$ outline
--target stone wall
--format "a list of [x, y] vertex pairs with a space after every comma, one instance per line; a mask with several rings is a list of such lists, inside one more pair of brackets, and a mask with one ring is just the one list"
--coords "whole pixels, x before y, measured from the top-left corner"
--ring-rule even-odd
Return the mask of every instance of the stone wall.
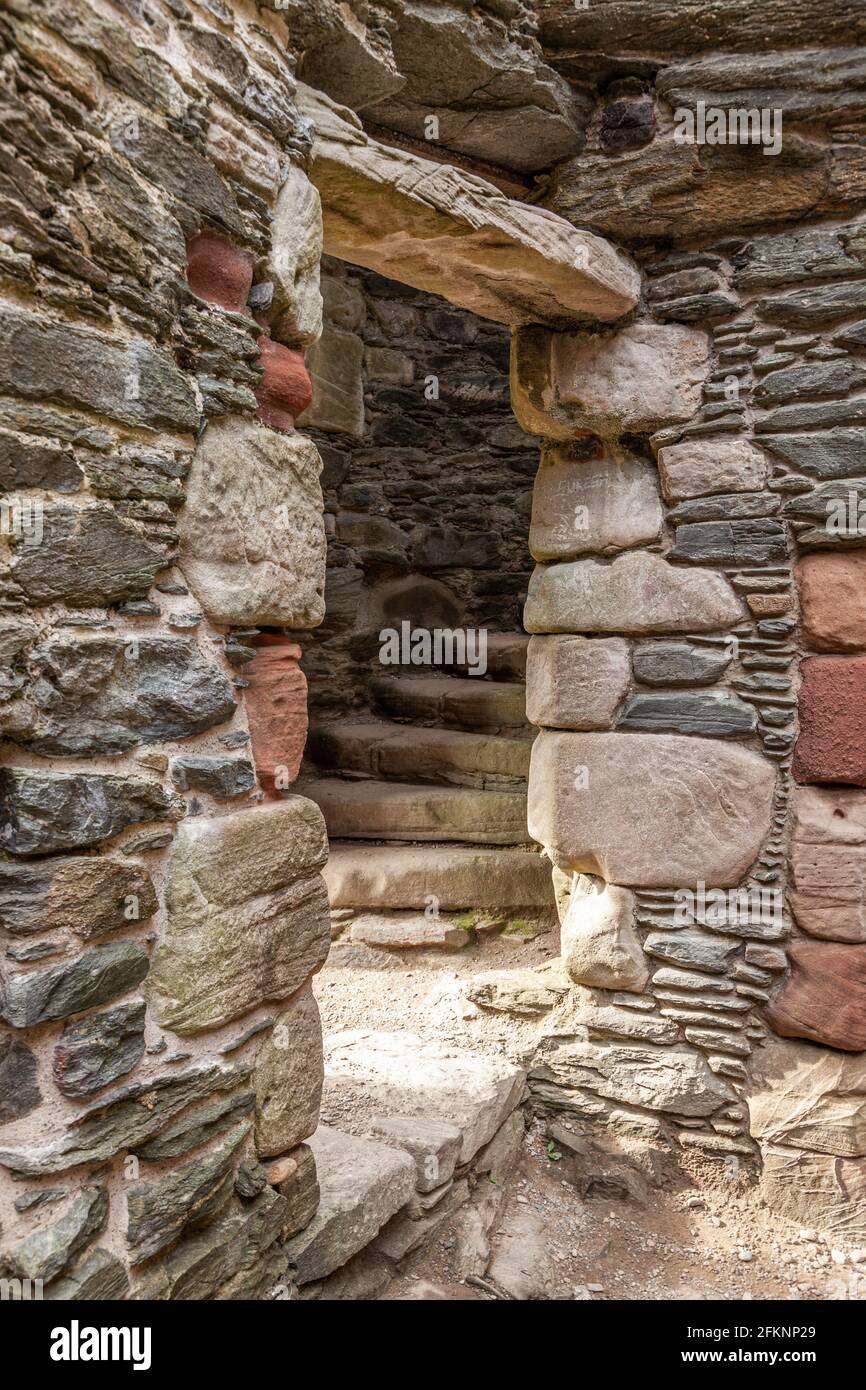
[[[316, 1127], [322, 1076], [321, 1029], [308, 981], [327, 955], [326, 837], [319, 809], [299, 796], [267, 801], [275, 771], [266, 761], [272, 655], [256, 648], [258, 625], [307, 629], [322, 620], [325, 544], [317, 452], [292, 424], [310, 398], [302, 351], [320, 332], [318, 199], [303, 170], [310, 137], [296, 111], [284, 20], [254, 6], [9, 2], [1, 19], [3, 159], [0, 270], [0, 480], [3, 490], [2, 617], [0, 963], [0, 1276], [41, 1282], [45, 1298], [266, 1298], [286, 1275], [281, 1243], [311, 1220], [317, 1205], [315, 1166], [305, 1141]], [[301, 751], [281, 726], [283, 787], [295, 776]], [[294, 233], [275, 265], [270, 235], [283, 221]], [[285, 671], [297, 670], [293, 650], [279, 651]]]
[[368, 707], [370, 679], [379, 673], [380, 631], [402, 627], [519, 631], [531, 564], [527, 549], [532, 480], [538, 465], [538, 444], [516, 426], [508, 397], [509, 334], [506, 328], [384, 278], [327, 258], [322, 282], [326, 329], [309, 358], [315, 401], [301, 421], [317, 441], [324, 464], [322, 479], [329, 544], [325, 620], [305, 644], [303, 666], [309, 680], [311, 706], [321, 710]]

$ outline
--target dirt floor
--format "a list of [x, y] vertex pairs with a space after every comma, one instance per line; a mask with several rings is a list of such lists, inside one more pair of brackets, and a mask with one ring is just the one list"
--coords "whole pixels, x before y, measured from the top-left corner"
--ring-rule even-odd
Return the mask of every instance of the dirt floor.
[[[866, 1298], [866, 1250], [841, 1251], [819, 1232], [793, 1226], [766, 1209], [749, 1173], [695, 1154], [686, 1156], [687, 1165], [637, 1197], [581, 1196], [562, 1145], [551, 1144], [545, 1117], [533, 1116], [511, 1176], [487, 1191], [476, 1189], [472, 1202], [457, 1210], [406, 1264], [383, 1296], [391, 1300], [518, 1298], [568, 1300], [842, 1300]], [[326, 1035], [351, 1028], [400, 1029], [474, 1050], [499, 1052], [526, 1063], [532, 1055], [539, 1022], [479, 1008], [466, 997], [467, 986], [483, 970], [536, 967], [557, 956], [557, 933], [550, 932], [530, 941], [494, 937], [457, 953], [412, 952], [394, 953], [338, 942], [315, 984]], [[479, 1266], [473, 1246], [479, 1244], [492, 1254], [484, 1276], [466, 1272]], [[582, 1125], [563, 1114], [556, 1122], [579, 1132]]]

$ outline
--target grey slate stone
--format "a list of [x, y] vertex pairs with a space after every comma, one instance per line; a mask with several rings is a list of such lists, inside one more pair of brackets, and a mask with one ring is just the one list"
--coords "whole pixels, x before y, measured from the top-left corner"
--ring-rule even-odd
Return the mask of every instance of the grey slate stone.
[[783, 435], [767, 435], [762, 437], [761, 444], [774, 454], [788, 462], [797, 470], [823, 478], [849, 477], [866, 471], [866, 429], [849, 429], [839, 428], [824, 432]]
[[47, 1283], [61, 1274], [74, 1257], [98, 1234], [104, 1229], [108, 1219], [109, 1201], [105, 1187], [90, 1186], [80, 1189], [57, 1222], [30, 1235], [15, 1248], [0, 1253], [0, 1268], [8, 1270], [14, 1277], [40, 1279]]
[[[118, 340], [95, 330], [49, 320], [22, 310], [6, 308], [0, 326], [0, 385], [12, 394], [32, 398], [46, 397], [73, 406], [83, 406], [131, 425], [192, 431], [198, 426], [199, 416], [191, 386], [168, 352], [141, 338]], [[181, 178], [188, 171], [179, 168]], [[135, 384], [135, 391], [130, 390], [131, 379]]]
[[836, 279], [863, 276], [863, 265], [846, 252], [840, 230], [817, 229], [757, 237], [733, 258], [735, 269], [734, 283], [738, 288], [749, 289], [763, 286], [788, 285], [807, 279]]
[[847, 515], [853, 497], [855, 514], [859, 515], [866, 502], [866, 478], [851, 478], [831, 481], [819, 484], [810, 492], [789, 500], [783, 509], [785, 516], [794, 519], [813, 519], [822, 524], [835, 514], [840, 503]]
[[810, 327], [862, 312], [866, 309], [866, 280], [837, 285], [807, 288], [768, 298], [760, 306], [763, 315], [769, 322], [783, 324], [789, 327]]
[[628, 702], [618, 722], [618, 726], [625, 729], [725, 737], [740, 737], [754, 732], [757, 726], [757, 717], [753, 707], [732, 694], [721, 690], [695, 693], [657, 694], [637, 694]]
[[31, 1027], [49, 1020], [63, 1018], [102, 1003], [132, 988], [143, 980], [149, 970], [149, 956], [143, 944], [133, 941], [123, 941], [91, 948], [75, 960], [52, 967], [6, 976], [2, 986], [2, 1017], [14, 1027]]
[[177, 758], [172, 761], [172, 779], [178, 790], [206, 792], [220, 799], [227, 799], [248, 793], [255, 784], [255, 772], [249, 759], [191, 755]]
[[58, 1089], [65, 1095], [76, 1097], [85, 1096], [111, 1083], [132, 1070], [144, 1054], [145, 1004], [141, 1001], [132, 1001], [66, 1024], [53, 1056], [53, 1076]]
[[651, 956], [672, 965], [701, 970], [713, 975], [725, 975], [732, 956], [740, 949], [739, 941], [730, 941], [696, 930], [687, 929], [673, 932], [654, 932], [649, 934], [644, 943], [644, 950]]
[[814, 426], [833, 426], [843, 424], [858, 424], [866, 420], [866, 401], [861, 396], [850, 399], [827, 402], [817, 402], [778, 407], [756, 421], [754, 426], [756, 433], [762, 434]]
[[18, 489], [37, 488], [63, 493], [75, 493], [82, 487], [84, 475], [72, 452], [49, 441], [15, 433], [3, 428], [0, 432], [0, 492], [12, 492]]
[[28, 1114], [41, 1104], [42, 1098], [38, 1084], [38, 1069], [35, 1055], [21, 1040], [10, 1034], [2, 1034], [0, 1038], [0, 1126], [10, 1123]]
[[135, 1152], [138, 1146], [162, 1131], [192, 1102], [235, 1090], [250, 1078], [251, 1066], [241, 1064], [224, 1068], [212, 1060], [206, 1059], [183, 1072], [173, 1072], [128, 1085], [119, 1091], [103, 1097], [88, 1108], [67, 1128], [34, 1142], [0, 1148], [0, 1162], [14, 1173], [32, 1177], [59, 1172], [85, 1162], [99, 1163], [127, 1150]]
[[158, 784], [133, 778], [89, 773], [62, 774], [7, 767], [0, 770], [0, 838], [4, 847], [12, 853], [24, 856], [92, 845], [115, 835], [126, 826], [159, 819], [179, 819], [184, 813], [183, 804], [163, 790]]
[[[142, 742], [159, 742], [190, 737], [230, 718], [236, 707], [230, 682], [217, 666], [207, 660], [193, 642], [174, 637], [145, 635], [134, 639], [102, 635], [80, 638], [60, 634], [30, 651], [30, 681], [0, 724], [6, 724], [8, 736], [45, 755], [70, 756], [116, 755]], [[29, 718], [20, 719], [22, 703]]]
[[89, 938], [129, 925], [130, 921], [145, 921], [151, 917], [159, 905], [150, 876], [140, 864], [119, 862], [108, 857], [64, 856], [26, 862], [0, 861], [0, 926], [10, 933], [24, 935], [57, 929], [70, 930], [82, 937]]
[[129, 1291], [129, 1279], [126, 1269], [117, 1256], [102, 1248], [97, 1248], [73, 1270], [51, 1284], [44, 1294], [48, 1300], [67, 1301], [121, 1301]]
[[734, 520], [770, 516], [779, 510], [780, 498], [773, 492], [749, 493], [721, 494], [681, 502], [669, 512], [668, 519], [676, 524], [688, 521], [697, 522], [720, 519]]
[[183, 141], [166, 129], [147, 119], [139, 118], [134, 133], [127, 130], [118, 122], [112, 131], [112, 145], [116, 152], [125, 156], [136, 170], [152, 183], [192, 209], [234, 233], [243, 232], [243, 224], [234, 195], [209, 160], [205, 159], [190, 143]]
[[241, 1117], [250, 1113], [255, 1105], [255, 1094], [251, 1091], [237, 1093], [219, 1099], [184, 1116], [161, 1134], [136, 1148], [135, 1152], [141, 1158], [152, 1161], [178, 1156], [221, 1134]]
[[731, 658], [719, 650], [675, 642], [659, 642], [636, 647], [633, 652], [632, 660], [634, 676], [643, 683], [656, 686], [689, 684], [700, 685], [711, 684], [722, 676], [730, 665]]
[[239, 1127], [207, 1153], [198, 1156], [191, 1162], [175, 1170], [163, 1180], [130, 1188], [127, 1197], [127, 1241], [132, 1262], [141, 1263], [178, 1238], [188, 1225], [202, 1225], [215, 1216], [231, 1195], [235, 1155], [252, 1127], [248, 1123]]
[[855, 363], [847, 359], [839, 359], [815, 365], [802, 365], [771, 372], [753, 389], [754, 404], [761, 406], [769, 406], [811, 397], [834, 397], [841, 396], [866, 384], [866, 372]]
[[46, 503], [42, 512], [43, 537], [40, 545], [18, 545], [12, 567], [12, 575], [31, 603], [40, 604], [59, 600], [71, 605], [100, 607], [146, 594], [157, 573], [170, 562], [172, 547], [134, 522], [120, 517], [109, 503], [99, 502], [76, 508], [67, 503]]
[[667, 558], [706, 564], [737, 565], [777, 565], [786, 563], [788, 559], [785, 528], [779, 521], [758, 519], [727, 522], [723, 521], [684, 524], [677, 527], [675, 544]]

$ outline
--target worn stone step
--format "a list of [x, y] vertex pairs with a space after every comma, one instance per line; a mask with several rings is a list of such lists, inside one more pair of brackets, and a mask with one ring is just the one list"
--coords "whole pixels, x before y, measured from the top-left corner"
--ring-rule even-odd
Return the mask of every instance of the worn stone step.
[[397, 718], [439, 723], [471, 729], [523, 728], [527, 726], [524, 685], [505, 681], [488, 681], [480, 678], [433, 676], [415, 678], [383, 676], [375, 678], [371, 684], [377, 703], [387, 713]]
[[311, 731], [307, 746], [307, 756], [320, 767], [384, 778], [451, 783], [475, 787], [525, 785], [528, 774], [531, 740], [457, 730], [419, 727], [372, 721], [361, 723], [343, 723], [318, 726]]
[[331, 840], [329, 861], [323, 871], [332, 908], [424, 910], [434, 897], [443, 911], [484, 911], [506, 909], [553, 908], [555, 904], [550, 865], [537, 849], [508, 848], [487, 849], [453, 845], [396, 846], [341, 843]]
[[321, 1124], [308, 1142], [314, 1154], [320, 1191], [320, 1204], [313, 1221], [284, 1247], [291, 1267], [295, 1267], [297, 1282], [301, 1285], [325, 1278], [370, 1243], [390, 1218], [413, 1198], [416, 1185], [416, 1165], [408, 1151], [378, 1141], [354, 1136]]
[[[530, 638], [528, 634], [520, 632], [511, 633], [488, 633], [486, 640], [486, 654], [487, 674], [498, 680], [522, 681], [526, 678], [527, 650]], [[469, 668], [457, 666], [459, 670], [465, 671]]]
[[317, 803], [323, 812], [329, 835], [335, 838], [414, 841], [459, 841], [482, 844], [524, 844], [529, 840], [526, 824], [526, 794], [519, 791], [498, 791], [374, 781], [350, 781], [337, 777], [305, 780], [296, 791]]

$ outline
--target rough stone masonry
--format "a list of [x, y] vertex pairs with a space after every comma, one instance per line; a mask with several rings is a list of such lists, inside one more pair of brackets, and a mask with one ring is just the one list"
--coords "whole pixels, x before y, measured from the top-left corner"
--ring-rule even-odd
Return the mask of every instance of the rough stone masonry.
[[[866, 16], [856, 0], [692, 0], [682, 16], [657, 0], [484, 0], [482, 4], [307, 0], [7, 0], [0, 21], [0, 735], [0, 1276], [44, 1280], [46, 1298], [264, 1299], [337, 1267], [341, 1236], [320, 1205], [316, 1166], [345, 1183], [344, 1140], [317, 1127], [324, 1061], [311, 980], [328, 954], [327, 838], [320, 808], [291, 790], [303, 753], [307, 699], [298, 639], [325, 619], [326, 532], [318, 450], [303, 429], [363, 435], [365, 383], [398, 363], [371, 359], [337, 305], [322, 336], [321, 255], [327, 253], [511, 329], [511, 401], [520, 427], [541, 442], [530, 529], [528, 713], [541, 730], [531, 760], [529, 829], [554, 862], [571, 993], [551, 1017], [530, 1077], [533, 1099], [645, 1137], [649, 1144], [756, 1164], [776, 1209], [866, 1244], [866, 829], [864, 549], [866, 406]], [[697, 104], [782, 112], [782, 149], [676, 139]], [[417, 1201], [410, 1144], [397, 1124], [367, 1161], [383, 1173], [353, 1249]], [[351, 383], [341, 416], [325, 398], [333, 380]], [[435, 1140], [457, 1162], [453, 1133]]]

